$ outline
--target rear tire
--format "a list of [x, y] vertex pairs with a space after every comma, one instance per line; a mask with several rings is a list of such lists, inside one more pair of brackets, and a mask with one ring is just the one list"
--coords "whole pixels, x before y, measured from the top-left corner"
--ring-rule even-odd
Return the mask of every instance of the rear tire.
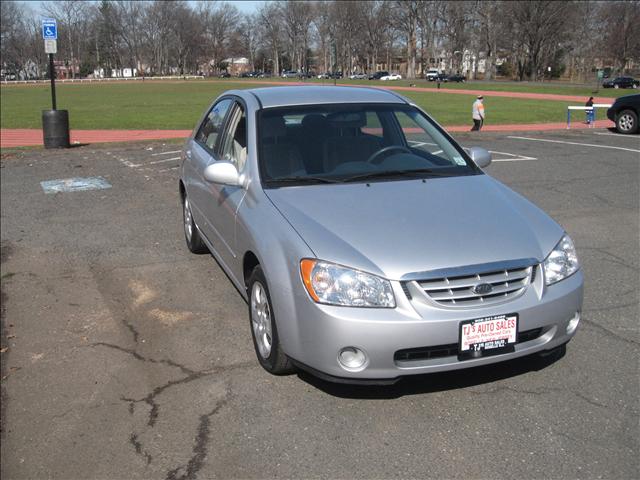
[[295, 371], [293, 364], [283, 351], [280, 342], [266, 278], [260, 265], [258, 265], [253, 269], [248, 282], [249, 314], [252, 337], [257, 358], [261, 366], [270, 373], [276, 375], [285, 375]]
[[638, 115], [632, 110], [624, 110], [618, 114], [616, 118], [616, 128], [620, 133], [625, 134], [632, 134], [638, 132]]
[[208, 253], [209, 251], [207, 247], [204, 243], [201, 237], [192, 215], [190, 203], [185, 193], [183, 200], [183, 221], [186, 245], [191, 253], [199, 254]]

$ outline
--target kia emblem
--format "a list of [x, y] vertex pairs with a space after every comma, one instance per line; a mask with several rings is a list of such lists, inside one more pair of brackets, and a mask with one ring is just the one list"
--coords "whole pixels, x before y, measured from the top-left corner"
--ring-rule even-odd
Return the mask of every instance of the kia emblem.
[[492, 285], [488, 283], [483, 283], [476, 285], [473, 289], [473, 293], [480, 295], [485, 295], [491, 293], [493, 289]]

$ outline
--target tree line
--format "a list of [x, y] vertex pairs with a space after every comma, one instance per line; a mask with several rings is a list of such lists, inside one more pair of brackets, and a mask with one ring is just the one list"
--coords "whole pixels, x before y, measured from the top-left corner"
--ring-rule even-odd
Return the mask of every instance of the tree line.
[[197, 74], [214, 75], [226, 69], [225, 59], [243, 57], [248, 59], [251, 70], [278, 73], [285, 69], [303, 72], [371, 72], [379, 69], [400, 70], [409, 78], [416, 78], [428, 69], [445, 65], [451, 72], [467, 68], [467, 76], [476, 77], [483, 70], [483, 78], [492, 80], [498, 73], [511, 78], [534, 80], [564, 74], [577, 81], [592, 79], [595, 66], [608, 66], [620, 73], [638, 68], [640, 60], [640, 0], [602, 1], [394, 0], [340, 1], [273, 1], [261, 3], [253, 13], [241, 13], [234, 5], [220, 1], [155, 0], [151, 1], [103, 0], [99, 2], [64, 0], [33, 4], [3, 0], [0, 4], [0, 52], [3, 74], [21, 77], [43, 77], [46, 73], [46, 60], [41, 33], [40, 18], [57, 18], [59, 31], [57, 59], [75, 68], [70, 69], [73, 75], [85, 76], [101, 68], [106, 72], [124, 68], [136, 68], [139, 75]]

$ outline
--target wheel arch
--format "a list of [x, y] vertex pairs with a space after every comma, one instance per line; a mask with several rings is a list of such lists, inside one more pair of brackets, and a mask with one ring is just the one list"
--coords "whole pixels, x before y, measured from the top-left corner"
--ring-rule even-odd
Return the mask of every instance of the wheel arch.
[[245, 287], [248, 287], [248, 281], [252, 271], [258, 265], [260, 265], [260, 262], [257, 256], [250, 250], [244, 253], [243, 260], [243, 282]]

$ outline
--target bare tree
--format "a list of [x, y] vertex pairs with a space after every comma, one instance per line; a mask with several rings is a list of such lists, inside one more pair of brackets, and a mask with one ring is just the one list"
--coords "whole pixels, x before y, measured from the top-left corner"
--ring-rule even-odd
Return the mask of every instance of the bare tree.
[[619, 1], [602, 3], [600, 7], [601, 29], [601, 36], [602, 40], [601, 51], [615, 60], [617, 68], [622, 74], [627, 67], [628, 62], [632, 59], [640, 60], [640, 1]]
[[283, 18], [284, 28], [287, 40], [287, 45], [292, 68], [298, 70], [305, 70], [308, 68], [307, 53], [310, 41], [310, 30], [313, 13], [313, 6], [310, 2], [292, 0], [290, 1], [279, 3], [279, 9]]
[[209, 54], [208, 63], [214, 71], [219, 69], [220, 64], [226, 55], [232, 35], [240, 23], [240, 15], [236, 7], [227, 3], [210, 2], [200, 3], [198, 15], [204, 25], [204, 39], [206, 50]]
[[388, 35], [390, 29], [388, 20], [389, 16], [390, 5], [387, 1], [365, 1], [361, 2], [362, 20], [365, 53], [367, 61], [367, 69], [370, 71], [375, 71], [381, 47]]
[[272, 2], [262, 4], [258, 11], [259, 26], [263, 43], [266, 45], [271, 55], [273, 73], [280, 74], [281, 56], [283, 41], [283, 24], [278, 5]]
[[406, 44], [407, 74], [407, 78], [414, 79], [416, 72], [417, 38], [419, 11], [420, 2], [416, 0], [396, 0], [393, 7], [394, 15], [394, 19], [397, 24], [399, 30], [405, 38]]
[[75, 78], [77, 63], [84, 53], [84, 48], [87, 44], [86, 39], [88, 17], [89, 3], [79, 0], [61, 0], [57, 1], [42, 2], [42, 7], [45, 14], [57, 19], [60, 23], [60, 27], [61, 35], [64, 40], [60, 46], [63, 54], [66, 54], [70, 62], [72, 77]]
[[258, 45], [257, 20], [257, 15], [253, 14], [245, 14], [239, 28], [237, 34], [241, 43], [241, 47], [247, 55], [253, 72], [257, 69], [255, 68]]
[[332, 28], [331, 3], [327, 1], [318, 1], [314, 3], [314, 13], [312, 22], [315, 28], [315, 34], [316, 44], [319, 50], [319, 55], [322, 67], [322, 72], [328, 72], [330, 67], [329, 63], [330, 53], [331, 36]]
[[495, 75], [495, 63], [497, 51], [498, 36], [500, 32], [500, 15], [504, 8], [504, 2], [500, 1], [496, 2], [477, 0], [475, 4], [475, 11], [478, 20], [480, 43], [480, 49], [484, 51], [485, 57], [485, 71], [484, 76], [485, 80], [492, 80]]
[[550, 0], [527, 0], [507, 3], [505, 10], [513, 25], [516, 47], [523, 57], [519, 60], [520, 79], [528, 71], [530, 80], [536, 81], [542, 72], [544, 55], [549, 52], [551, 47], [559, 41], [565, 31], [564, 27], [567, 22], [573, 6], [571, 2], [558, 2]]

